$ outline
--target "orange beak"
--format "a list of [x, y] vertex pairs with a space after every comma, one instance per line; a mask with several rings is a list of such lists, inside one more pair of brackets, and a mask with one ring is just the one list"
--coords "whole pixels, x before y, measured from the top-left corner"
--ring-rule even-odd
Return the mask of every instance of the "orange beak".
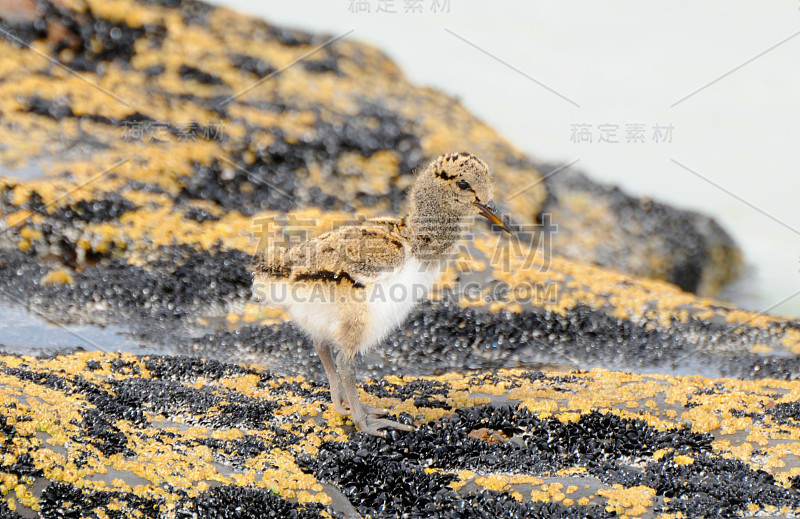
[[513, 234], [513, 231], [508, 224], [501, 220], [498, 210], [494, 203], [490, 201], [488, 204], [484, 204], [477, 202], [473, 203], [478, 207], [480, 214], [509, 234]]

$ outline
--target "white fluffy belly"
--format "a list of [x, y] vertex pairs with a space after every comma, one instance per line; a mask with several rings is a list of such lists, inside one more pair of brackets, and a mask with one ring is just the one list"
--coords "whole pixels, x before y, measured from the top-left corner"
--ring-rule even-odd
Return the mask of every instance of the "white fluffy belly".
[[262, 287], [260, 298], [267, 305], [284, 307], [297, 324], [308, 333], [311, 337], [337, 343], [340, 324], [347, 319], [346, 312], [358, 311], [367, 313], [367, 324], [359, 350], [363, 352], [381, 341], [402, 323], [420, 300], [424, 299], [441, 271], [441, 264], [423, 264], [410, 257], [401, 268], [385, 274], [378, 280], [366, 283], [366, 287], [354, 304], [341, 305], [336, 299], [343, 294], [335, 290], [336, 286], [300, 287], [281, 281], [274, 281]]
[[282, 293], [282, 297], [274, 297], [273, 301], [280, 300], [279, 306], [283, 307], [290, 315], [293, 321], [298, 324], [301, 328], [313, 338], [336, 343], [339, 327], [343, 318], [341, 305], [336, 302], [336, 286], [318, 286], [314, 288], [293, 286], [290, 284], [284, 283], [276, 287], [276, 292]]
[[388, 274], [385, 278], [367, 287], [367, 296], [366, 303], [370, 318], [370, 324], [362, 348], [362, 352], [380, 342], [400, 325], [420, 300], [424, 299], [441, 272], [441, 264], [423, 264], [413, 258], [406, 261], [401, 268]]

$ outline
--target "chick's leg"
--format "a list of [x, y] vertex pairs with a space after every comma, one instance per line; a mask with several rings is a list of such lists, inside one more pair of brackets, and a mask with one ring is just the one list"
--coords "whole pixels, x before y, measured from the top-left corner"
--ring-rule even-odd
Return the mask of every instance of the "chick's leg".
[[[332, 402], [337, 413], [345, 415], [350, 415], [350, 405], [339, 375], [336, 368], [333, 358], [332, 344], [329, 342], [315, 339], [314, 344], [315, 350], [320, 358], [329, 381], [331, 397]], [[368, 414], [382, 416], [388, 413], [387, 409], [365, 405], [361, 405]]]
[[332, 357], [332, 346], [330, 342], [319, 340], [314, 340], [314, 347], [322, 363], [328, 379], [329, 380], [331, 399], [335, 409], [338, 413], [346, 415], [350, 414], [349, 404], [346, 395], [343, 390], [343, 386]]
[[385, 437], [387, 433], [381, 429], [392, 428], [407, 431], [413, 431], [413, 427], [405, 424], [371, 415], [368, 411], [369, 407], [361, 403], [357, 392], [355, 367], [356, 357], [345, 355], [340, 353], [337, 358], [337, 362], [342, 381], [347, 398], [350, 404], [350, 411], [351, 418], [360, 431], [371, 435]]
[[[389, 410], [385, 408], [372, 406], [361, 402], [361, 407], [367, 414], [377, 416], [384, 416], [388, 414]], [[343, 407], [345, 408], [344, 412], [337, 410], [340, 414], [351, 415], [351, 407], [349, 402], [349, 398], [345, 391], [342, 388], [341, 392], [343, 400]], [[341, 359], [338, 358], [345, 354], [339, 353], [337, 359], [337, 364], [341, 367]], [[355, 359], [353, 359], [353, 370], [355, 370]], [[355, 371], [353, 371], [353, 376], [355, 380]]]

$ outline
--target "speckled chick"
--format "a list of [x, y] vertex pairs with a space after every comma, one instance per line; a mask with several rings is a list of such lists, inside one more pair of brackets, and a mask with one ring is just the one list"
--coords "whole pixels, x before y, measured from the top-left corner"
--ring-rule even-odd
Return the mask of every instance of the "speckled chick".
[[[429, 164], [418, 176], [410, 192], [410, 214], [401, 218], [386, 217], [368, 220], [360, 225], [342, 227], [292, 247], [270, 249], [257, 257], [253, 267], [255, 297], [266, 303], [283, 307], [297, 324], [311, 337], [329, 379], [333, 404], [338, 413], [349, 415], [360, 430], [371, 435], [384, 436], [387, 428], [413, 430], [410, 426], [382, 418], [389, 411], [360, 403], [356, 386], [356, 357], [380, 342], [403, 322], [419, 300], [423, 299], [445, 266], [462, 236], [469, 218], [475, 215], [482, 215], [507, 232], [513, 232], [500, 218], [492, 199], [493, 190], [491, 174], [487, 164], [470, 153], [461, 152], [442, 155]], [[333, 356], [334, 347], [338, 352], [335, 364]]]

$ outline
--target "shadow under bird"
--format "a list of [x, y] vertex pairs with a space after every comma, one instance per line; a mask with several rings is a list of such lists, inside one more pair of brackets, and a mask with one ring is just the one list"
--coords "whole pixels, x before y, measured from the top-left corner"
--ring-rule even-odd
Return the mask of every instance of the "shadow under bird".
[[[490, 170], [486, 163], [469, 152], [442, 154], [418, 174], [409, 196], [410, 213], [402, 218], [385, 217], [366, 220], [358, 225], [341, 227], [289, 248], [269, 248], [257, 256], [254, 262], [254, 295], [264, 303], [283, 307], [295, 322], [311, 337], [329, 380], [332, 402], [337, 412], [349, 416], [360, 430], [371, 435], [384, 436], [387, 428], [409, 431], [414, 427], [384, 418], [388, 410], [367, 405], [359, 400], [356, 384], [356, 358], [383, 340], [403, 322], [414, 307], [424, 297], [452, 256], [465, 232], [464, 221], [469, 217], [481, 215], [511, 235], [512, 230], [500, 217], [492, 200], [493, 188]], [[334, 362], [334, 349], [339, 350]]]

